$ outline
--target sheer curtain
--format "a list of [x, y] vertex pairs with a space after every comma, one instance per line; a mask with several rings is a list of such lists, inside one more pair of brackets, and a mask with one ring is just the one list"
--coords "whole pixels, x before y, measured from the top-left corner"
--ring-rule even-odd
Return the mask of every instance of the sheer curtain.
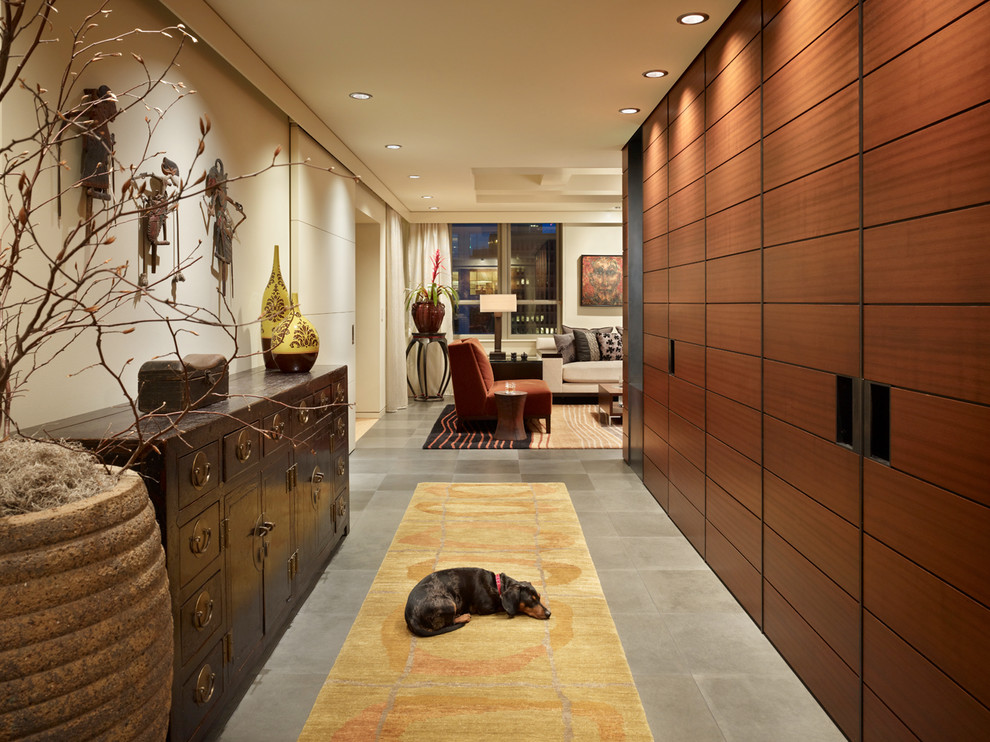
[[386, 340], [385, 344], [386, 374], [386, 412], [393, 412], [406, 407], [408, 403], [408, 389], [406, 379], [405, 347], [408, 339], [406, 323], [407, 314], [404, 307], [406, 281], [405, 280], [405, 246], [403, 220], [392, 208], [388, 206], [386, 228]]
[[[451, 285], [451, 233], [449, 224], [430, 223], [428, 224], [411, 224], [408, 248], [406, 254], [406, 287], [414, 287], [429, 284], [432, 276], [434, 256], [439, 249], [442, 266], [437, 278], [437, 283]], [[428, 385], [434, 394], [443, 370], [442, 355], [432, 350], [427, 356], [427, 370]], [[446, 334], [449, 343], [451, 340], [453, 308], [445, 300], [446, 311], [439, 331]], [[416, 387], [417, 374], [413, 364], [414, 357], [407, 360], [407, 371]], [[415, 330], [410, 313], [404, 312], [408, 339]]]

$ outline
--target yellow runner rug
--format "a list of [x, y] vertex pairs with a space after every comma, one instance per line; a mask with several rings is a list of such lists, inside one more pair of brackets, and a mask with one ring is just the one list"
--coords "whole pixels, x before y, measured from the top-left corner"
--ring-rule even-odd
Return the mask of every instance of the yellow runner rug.
[[[355, 622], [320, 693], [299, 739], [305, 742], [388, 740], [414, 741], [543, 739], [550, 740], [653, 740], [646, 718], [568, 492], [562, 483], [484, 484], [420, 483]], [[407, 594], [422, 577], [435, 570], [463, 566], [479, 567], [533, 583], [553, 615], [548, 621], [503, 614], [475, 617], [461, 629], [438, 637], [420, 638], [409, 633], [403, 617]]]

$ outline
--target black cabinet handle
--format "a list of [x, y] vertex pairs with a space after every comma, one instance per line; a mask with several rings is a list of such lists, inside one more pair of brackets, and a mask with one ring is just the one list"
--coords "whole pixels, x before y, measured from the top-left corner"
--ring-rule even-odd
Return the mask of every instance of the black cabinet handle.
[[866, 397], [864, 403], [866, 414], [865, 432], [866, 448], [865, 455], [875, 461], [889, 465], [891, 460], [890, 397], [890, 386], [872, 382], [867, 382], [865, 387]]

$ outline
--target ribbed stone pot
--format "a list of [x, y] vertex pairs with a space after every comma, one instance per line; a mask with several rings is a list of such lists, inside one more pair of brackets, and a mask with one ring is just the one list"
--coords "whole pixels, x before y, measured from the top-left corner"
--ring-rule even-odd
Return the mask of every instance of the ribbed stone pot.
[[127, 471], [112, 490], [84, 500], [40, 512], [0, 518], [0, 735], [3, 739], [74, 740], [164, 740], [168, 726], [173, 655], [173, 635], [171, 605], [160, 532], [145, 485], [137, 474]]

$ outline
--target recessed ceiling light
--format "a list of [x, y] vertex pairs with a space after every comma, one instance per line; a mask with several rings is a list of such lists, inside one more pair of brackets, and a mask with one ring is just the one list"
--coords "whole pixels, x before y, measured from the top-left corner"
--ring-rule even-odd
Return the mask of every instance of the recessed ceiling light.
[[431, 195], [424, 195], [420, 197], [423, 199], [431, 199], [434, 197]]
[[676, 19], [678, 23], [685, 25], [696, 25], [709, 20], [709, 15], [704, 13], [688, 13], [680, 16]]
[[401, 149], [401, 145], [397, 144], [386, 144], [385, 147], [386, 149], [395, 150]]
[[661, 78], [667, 76], [669, 73], [665, 70], [653, 69], [655, 70], [649, 70], [641, 74], [645, 77], [650, 78]]
[[411, 179], [420, 179], [421, 177], [420, 175], [412, 174], [408, 176], [410, 180]]
[[627, 107], [619, 109], [619, 113], [624, 114], [634, 114], [640, 112], [640, 108], [631, 107]]
[[372, 98], [372, 95], [364, 92], [356, 92], [349, 93], [349, 97], [356, 100], [367, 100]]
[[439, 210], [439, 207], [437, 206], [433, 206], [429, 207], [429, 210]]

